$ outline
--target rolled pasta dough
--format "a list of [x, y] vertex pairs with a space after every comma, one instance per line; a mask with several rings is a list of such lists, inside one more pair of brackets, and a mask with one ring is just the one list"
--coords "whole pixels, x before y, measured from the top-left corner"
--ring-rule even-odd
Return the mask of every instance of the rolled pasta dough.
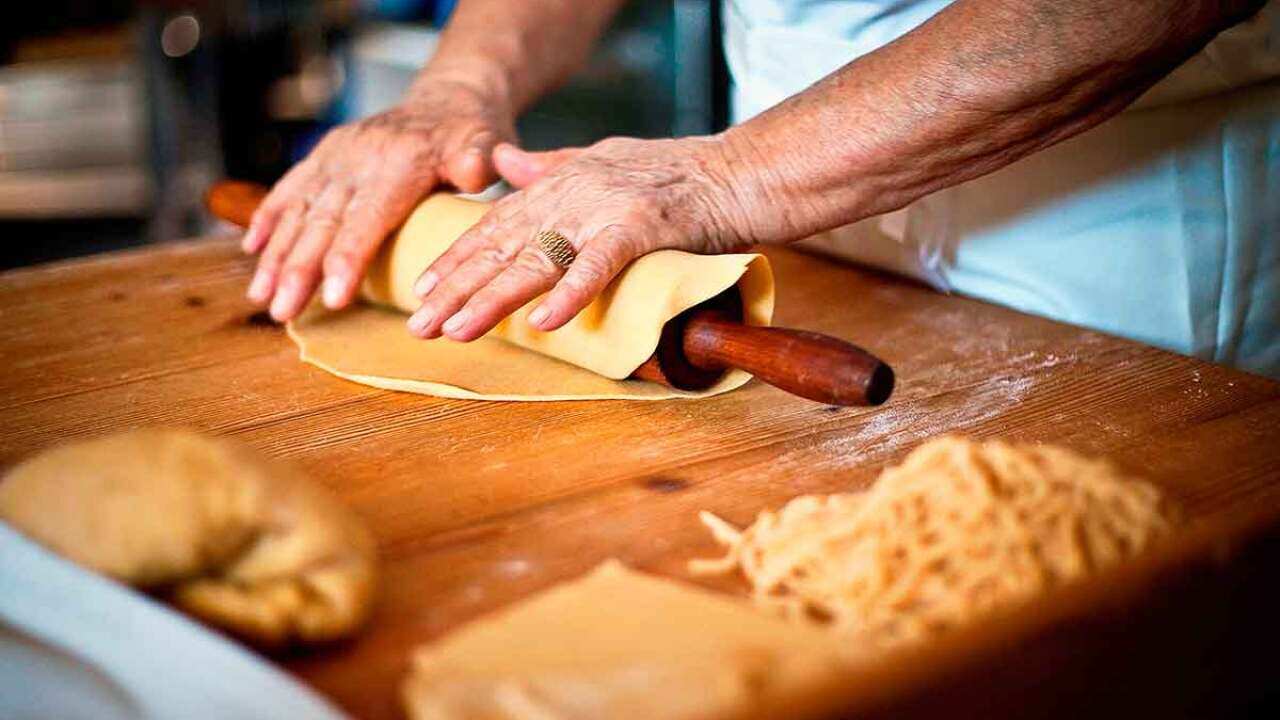
[[378, 387], [446, 397], [503, 400], [656, 399], [713, 395], [739, 387], [750, 378], [744, 371], [728, 371], [715, 385], [701, 392], [686, 392], [627, 377], [655, 351], [663, 325], [676, 315], [736, 285], [743, 299], [745, 322], [757, 325], [770, 324], [775, 291], [767, 259], [757, 253], [705, 256], [670, 250], [654, 252], [635, 261], [590, 305], [564, 327], [547, 333], [534, 330], [525, 320], [536, 301], [517, 311], [484, 337], [471, 343], [459, 343], [443, 338], [424, 342], [408, 334], [404, 316], [419, 306], [412, 287], [419, 274], [487, 211], [489, 204], [439, 192], [423, 202], [373, 262], [361, 292], [367, 302], [343, 311], [329, 312], [315, 305], [289, 326], [289, 334], [299, 347], [302, 359], [342, 378]]

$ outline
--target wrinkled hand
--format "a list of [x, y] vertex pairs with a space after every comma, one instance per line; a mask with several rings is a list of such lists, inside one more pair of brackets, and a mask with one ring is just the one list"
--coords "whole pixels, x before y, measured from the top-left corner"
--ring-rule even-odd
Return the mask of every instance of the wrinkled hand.
[[[748, 245], [724, 147], [718, 138], [687, 138], [675, 140], [642, 140], [613, 138], [584, 149], [529, 154], [509, 145], [500, 145], [493, 154], [496, 167], [509, 182], [525, 189], [501, 199], [479, 223], [465, 233], [421, 275], [414, 289], [424, 304], [409, 320], [410, 331], [423, 339], [444, 335], [463, 342], [478, 338], [510, 314], [544, 292], [548, 294], [527, 318], [533, 327], [546, 332], [562, 326], [593, 300], [628, 263], [645, 254], [668, 247], [703, 254], [731, 252]], [[579, 253], [567, 272], [551, 262], [533, 241], [542, 230], [554, 230], [564, 235]]]
[[278, 321], [292, 320], [302, 310], [324, 277], [322, 300], [330, 308], [341, 308], [352, 302], [366, 268], [389, 233], [404, 221], [418, 201], [440, 183], [450, 183], [465, 191], [478, 192], [497, 178], [490, 159], [496, 143], [514, 138], [513, 113], [507, 104], [462, 82], [440, 81], [427, 83], [404, 104], [390, 111], [331, 131], [305, 160], [296, 165], [275, 185], [254, 216], [242, 244], [246, 253], [262, 253], [247, 295], [252, 301], [269, 306], [271, 315]]

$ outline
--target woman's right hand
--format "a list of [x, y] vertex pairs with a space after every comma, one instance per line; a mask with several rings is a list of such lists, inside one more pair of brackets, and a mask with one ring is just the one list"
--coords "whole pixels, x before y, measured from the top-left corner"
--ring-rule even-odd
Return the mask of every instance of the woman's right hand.
[[426, 76], [420, 79], [408, 100], [390, 111], [332, 130], [303, 161], [296, 165], [274, 186], [255, 214], [242, 243], [246, 253], [262, 253], [247, 294], [252, 301], [269, 308], [273, 319], [284, 322], [297, 316], [319, 286], [324, 305], [336, 309], [351, 303], [370, 262], [387, 236], [404, 221], [417, 203], [437, 186], [448, 183], [466, 192], [477, 192], [497, 179], [491, 160], [494, 145], [515, 140], [514, 111], [507, 100], [470, 82]]

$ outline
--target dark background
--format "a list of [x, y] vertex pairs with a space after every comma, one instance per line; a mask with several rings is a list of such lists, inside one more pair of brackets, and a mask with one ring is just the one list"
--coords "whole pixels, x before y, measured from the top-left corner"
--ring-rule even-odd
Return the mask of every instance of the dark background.
[[[209, 231], [212, 222], [200, 207], [203, 191], [217, 178], [232, 177], [270, 183], [307, 152], [329, 127], [380, 111], [392, 103], [430, 52], [437, 31], [452, 10], [453, 0], [95, 0], [49, 0], [6, 11], [0, 27], [0, 269], [154, 242], [176, 241]], [[724, 127], [727, 118], [725, 70], [719, 42], [718, 3], [699, 0], [632, 2], [586, 66], [570, 83], [532, 108], [520, 122], [521, 141], [531, 149], [586, 144], [610, 135], [653, 137], [707, 133]]]

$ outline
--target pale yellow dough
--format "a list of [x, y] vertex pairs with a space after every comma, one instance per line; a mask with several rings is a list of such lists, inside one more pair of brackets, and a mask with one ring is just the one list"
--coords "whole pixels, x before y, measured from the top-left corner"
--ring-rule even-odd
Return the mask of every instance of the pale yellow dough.
[[773, 314], [774, 281], [766, 258], [753, 254], [706, 256], [663, 250], [635, 260], [609, 287], [606, 292], [563, 328], [547, 334], [533, 330], [524, 319], [535, 303], [525, 306], [481, 339], [469, 344], [442, 339], [423, 341], [410, 336], [405, 327], [406, 314], [420, 306], [411, 289], [419, 274], [487, 211], [488, 204], [438, 192], [422, 203], [374, 261], [361, 294], [369, 302], [335, 314], [314, 306], [288, 327], [303, 360], [348, 380], [383, 388], [456, 398], [506, 400], [639, 399], [706, 396], [734, 389], [750, 379], [743, 371], [729, 371], [716, 385], [702, 392], [685, 392], [626, 378], [653, 353], [666, 321], [736, 285], [743, 298], [746, 323], [767, 326]]
[[350, 510], [290, 466], [266, 459], [240, 444], [183, 431], [154, 429], [134, 431], [59, 446], [30, 458], [12, 469], [0, 484], [0, 517], [19, 531], [78, 564], [134, 586], [158, 592], [190, 614], [261, 646], [328, 641], [353, 633], [367, 619], [375, 589], [375, 548], [371, 534]]
[[761, 614], [740, 600], [636, 572], [612, 560], [583, 578], [553, 588], [459, 630], [440, 641], [417, 649], [402, 693], [408, 715], [415, 720], [540, 720], [550, 718], [672, 719], [689, 718], [801, 717], [803, 708], [853, 660], [847, 648], [828, 633]]

